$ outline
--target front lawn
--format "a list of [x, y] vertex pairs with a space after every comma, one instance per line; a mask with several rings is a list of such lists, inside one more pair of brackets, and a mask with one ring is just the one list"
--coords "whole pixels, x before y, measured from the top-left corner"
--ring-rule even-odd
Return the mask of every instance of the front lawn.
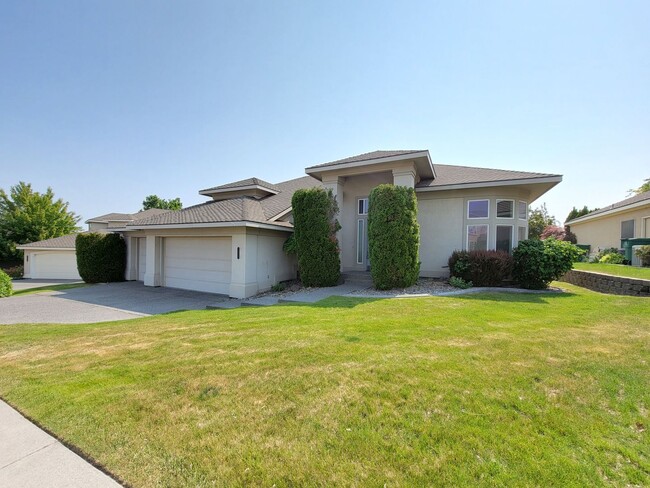
[[639, 267], [623, 265], [600, 263], [574, 263], [574, 269], [584, 271], [589, 271], [631, 278], [644, 279], [650, 279], [650, 268], [646, 267]]
[[83, 325], [21, 325], [0, 327], [0, 396], [133, 486], [348, 486], [353, 485], [386, 486], [645, 486], [650, 485], [650, 303], [649, 299], [603, 295], [562, 284], [571, 294], [479, 294], [457, 297], [378, 300], [332, 298], [315, 305], [285, 305], [266, 308], [183, 312], [121, 322]]

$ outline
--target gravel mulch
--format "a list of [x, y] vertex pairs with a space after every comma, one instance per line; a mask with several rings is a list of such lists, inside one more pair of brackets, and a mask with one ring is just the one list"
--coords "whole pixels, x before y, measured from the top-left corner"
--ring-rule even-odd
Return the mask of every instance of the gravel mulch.
[[390, 296], [413, 295], [434, 295], [458, 290], [447, 283], [447, 279], [425, 278], [420, 278], [413, 286], [406, 288], [387, 290], [379, 290], [372, 288], [361, 289], [350, 293], [356, 296]]

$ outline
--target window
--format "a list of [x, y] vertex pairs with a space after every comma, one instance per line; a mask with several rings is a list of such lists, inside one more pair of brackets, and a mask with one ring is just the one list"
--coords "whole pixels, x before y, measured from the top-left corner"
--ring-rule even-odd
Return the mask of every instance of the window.
[[489, 200], [469, 200], [468, 203], [468, 219], [481, 219], [489, 217]]
[[359, 218], [358, 223], [357, 246], [357, 264], [363, 264], [364, 238], [364, 220]]
[[527, 220], [528, 212], [527, 202], [523, 201], [519, 201], [518, 204], [518, 218], [521, 220]]
[[496, 225], [496, 250], [504, 251], [510, 253], [512, 250], [512, 242], [513, 226], [507, 225]]
[[508, 218], [510, 219], [514, 217], [514, 200], [497, 200], [496, 207], [497, 205], [497, 218]]
[[634, 238], [635, 226], [635, 221], [633, 220], [628, 220], [626, 221], [622, 221], [621, 224], [621, 239], [625, 239]]
[[367, 215], [368, 213], [368, 198], [362, 198], [358, 199], [358, 215]]
[[524, 226], [519, 226], [518, 229], [518, 242], [522, 241], [527, 239], [527, 228]]
[[467, 250], [471, 251], [476, 250], [487, 250], [488, 234], [489, 225], [468, 225], [467, 228]]

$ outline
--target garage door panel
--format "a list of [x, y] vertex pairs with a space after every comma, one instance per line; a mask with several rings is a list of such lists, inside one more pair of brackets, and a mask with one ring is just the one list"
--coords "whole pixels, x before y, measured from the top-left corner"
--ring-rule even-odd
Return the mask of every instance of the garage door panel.
[[34, 279], [81, 279], [77, 269], [76, 252], [72, 251], [70, 252], [59, 252], [39, 253], [31, 255], [30, 276]]
[[200, 291], [229, 294], [231, 275], [231, 238], [165, 238], [164, 245], [164, 258], [163, 273], [165, 286]]

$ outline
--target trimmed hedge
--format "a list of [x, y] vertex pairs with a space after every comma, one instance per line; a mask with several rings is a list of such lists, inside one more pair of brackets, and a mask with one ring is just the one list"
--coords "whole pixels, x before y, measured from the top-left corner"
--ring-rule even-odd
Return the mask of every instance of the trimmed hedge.
[[0, 270], [0, 298], [5, 297], [10, 297], [13, 293], [12, 281], [8, 274], [7, 274], [2, 270]]
[[113, 233], [83, 233], [76, 236], [76, 246], [77, 266], [79, 274], [86, 283], [99, 283], [124, 281], [126, 265], [126, 244], [121, 235]]
[[369, 198], [368, 223], [368, 236], [372, 278], [375, 288], [382, 290], [396, 288], [403, 288], [411, 286], [418, 280], [420, 268], [419, 255], [420, 238], [417, 217], [417, 203], [414, 189], [401, 186], [384, 184], [372, 189]]
[[472, 282], [474, 286], [484, 286], [491, 287], [498, 286], [511, 275], [514, 263], [513, 259], [506, 251], [486, 250], [476, 250], [474, 251], [454, 251], [448, 261], [451, 277], [457, 277], [462, 279], [467, 282]]
[[524, 288], [531, 289], [542, 289], [547, 288], [550, 282], [559, 278], [572, 269], [573, 265], [585, 252], [567, 241], [560, 241], [553, 238], [542, 240], [531, 239], [520, 242], [513, 252], [514, 261], [513, 276], [518, 283]]
[[297, 190], [292, 197], [292, 208], [294, 223], [294, 242], [287, 245], [289, 249], [294, 248], [297, 254], [301, 282], [306, 286], [321, 287], [335, 286], [340, 278], [340, 260], [338, 243], [336, 232], [341, 228], [335, 217], [338, 211], [338, 206], [331, 190], [327, 191], [321, 188]]

